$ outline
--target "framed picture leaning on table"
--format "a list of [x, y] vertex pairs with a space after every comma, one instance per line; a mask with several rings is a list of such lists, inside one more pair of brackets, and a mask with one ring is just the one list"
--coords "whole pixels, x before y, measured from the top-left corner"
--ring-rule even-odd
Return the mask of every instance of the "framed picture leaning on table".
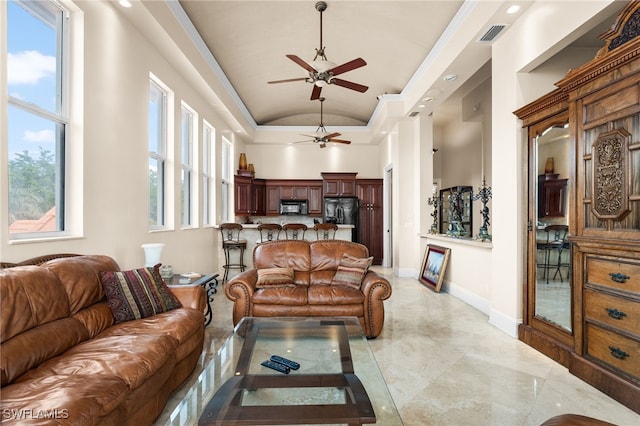
[[440, 291], [451, 249], [430, 244], [427, 247], [423, 262], [419, 279], [424, 285], [436, 292]]

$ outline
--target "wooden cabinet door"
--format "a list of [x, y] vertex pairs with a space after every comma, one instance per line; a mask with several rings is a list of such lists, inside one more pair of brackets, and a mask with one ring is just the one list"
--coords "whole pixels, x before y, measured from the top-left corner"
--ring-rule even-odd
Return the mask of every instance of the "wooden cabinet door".
[[323, 208], [322, 185], [320, 184], [308, 187], [308, 215], [323, 215]]
[[265, 215], [279, 215], [280, 195], [280, 186], [272, 186], [266, 185], [266, 205], [265, 210], [266, 208]]
[[252, 206], [252, 178], [241, 176], [235, 176], [234, 182], [235, 190], [235, 214], [242, 216], [250, 215]]
[[253, 197], [252, 204], [252, 214], [260, 216], [264, 216], [266, 213], [266, 185], [265, 180], [261, 179], [257, 179], [253, 181], [252, 193]]
[[323, 190], [325, 198], [333, 196], [342, 197], [356, 196], [356, 181], [355, 177], [358, 173], [344, 173], [322, 172], [323, 182]]

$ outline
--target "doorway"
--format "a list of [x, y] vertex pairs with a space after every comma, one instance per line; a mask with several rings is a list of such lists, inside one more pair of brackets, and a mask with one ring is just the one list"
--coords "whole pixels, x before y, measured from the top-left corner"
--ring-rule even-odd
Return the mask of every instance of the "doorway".
[[393, 235], [392, 231], [393, 205], [393, 198], [392, 194], [393, 182], [393, 169], [392, 165], [388, 165], [385, 169], [383, 184], [383, 194], [384, 215], [383, 224], [385, 233], [383, 247], [383, 266], [389, 268], [393, 267], [392, 258], [393, 260]]

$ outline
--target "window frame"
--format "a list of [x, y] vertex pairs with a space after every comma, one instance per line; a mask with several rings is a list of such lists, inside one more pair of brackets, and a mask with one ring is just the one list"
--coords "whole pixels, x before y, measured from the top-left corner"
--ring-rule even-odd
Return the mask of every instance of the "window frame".
[[[38, 2], [26, 2], [18, 0], [13, 0], [14, 5], [21, 8], [45, 24], [52, 24], [42, 13], [49, 12], [55, 18], [56, 80], [54, 111], [48, 110], [44, 107], [12, 96], [6, 80], [7, 102], [6, 106], [8, 115], [9, 109], [14, 108], [30, 115], [35, 119], [49, 121], [55, 128], [55, 147], [53, 153], [55, 157], [55, 177], [54, 181], [55, 191], [54, 199], [56, 231], [48, 231], [10, 232], [9, 228], [12, 223], [6, 222], [9, 241], [58, 238], [68, 236], [72, 227], [69, 221], [70, 216], [68, 199], [70, 195], [67, 183], [70, 172], [68, 165], [68, 151], [71, 123], [70, 112], [70, 102], [73, 94], [70, 82], [72, 48], [70, 38], [71, 14], [68, 8], [56, 1]], [[6, 2], [6, 27], [5, 38], [9, 38], [8, 7], [10, 3]], [[12, 198], [9, 189], [7, 195], [7, 210]], [[8, 48], [4, 53], [4, 63], [8, 65]], [[7, 155], [5, 167], [9, 168], [9, 159]]]
[[[154, 76], [150, 74], [149, 85], [149, 102], [152, 102], [153, 89], [155, 89], [159, 95], [158, 106], [158, 116], [159, 120], [156, 124], [157, 138], [157, 151], [152, 150], [151, 145], [151, 121], [149, 121], [149, 142], [148, 140], [149, 160], [147, 164], [149, 174], [151, 168], [151, 162], [155, 162], [157, 167], [156, 209], [157, 219], [154, 225], [152, 222], [152, 211], [151, 176], [149, 175], [149, 210], [148, 214], [149, 226], [149, 230], [162, 230], [167, 229], [168, 222], [167, 218], [168, 180], [168, 168], [169, 160], [168, 155], [169, 113], [169, 108], [170, 92], [162, 82]], [[149, 111], [149, 119], [151, 119], [151, 111]]]
[[221, 214], [220, 219], [221, 223], [228, 222], [232, 219], [231, 210], [233, 181], [232, 180], [232, 172], [233, 144], [224, 134], [221, 139], [221, 189], [220, 210]]
[[194, 109], [184, 102], [181, 103], [180, 149], [180, 162], [181, 226], [183, 228], [191, 228], [197, 226], [197, 220], [195, 216], [197, 200], [195, 188], [196, 186], [196, 181], [195, 177], [197, 172], [195, 165], [197, 157], [197, 149], [195, 141], [197, 141], [197, 128], [198, 116]]
[[202, 141], [203, 162], [202, 171], [203, 204], [202, 218], [204, 226], [212, 226], [216, 223], [214, 215], [216, 205], [215, 201], [216, 191], [215, 181], [216, 159], [215, 147], [216, 133], [215, 127], [203, 119], [202, 132], [203, 136]]

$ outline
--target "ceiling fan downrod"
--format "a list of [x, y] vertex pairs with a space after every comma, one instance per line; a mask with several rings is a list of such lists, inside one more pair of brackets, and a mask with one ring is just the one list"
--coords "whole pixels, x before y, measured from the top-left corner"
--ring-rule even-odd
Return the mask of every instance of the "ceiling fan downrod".
[[323, 1], [318, 1], [315, 5], [316, 10], [320, 12], [320, 40], [319, 47], [316, 51], [316, 56], [315, 54], [314, 61], [315, 61], [319, 58], [324, 61], [328, 61], [324, 52], [323, 39], [323, 13], [327, 7], [327, 3]]

